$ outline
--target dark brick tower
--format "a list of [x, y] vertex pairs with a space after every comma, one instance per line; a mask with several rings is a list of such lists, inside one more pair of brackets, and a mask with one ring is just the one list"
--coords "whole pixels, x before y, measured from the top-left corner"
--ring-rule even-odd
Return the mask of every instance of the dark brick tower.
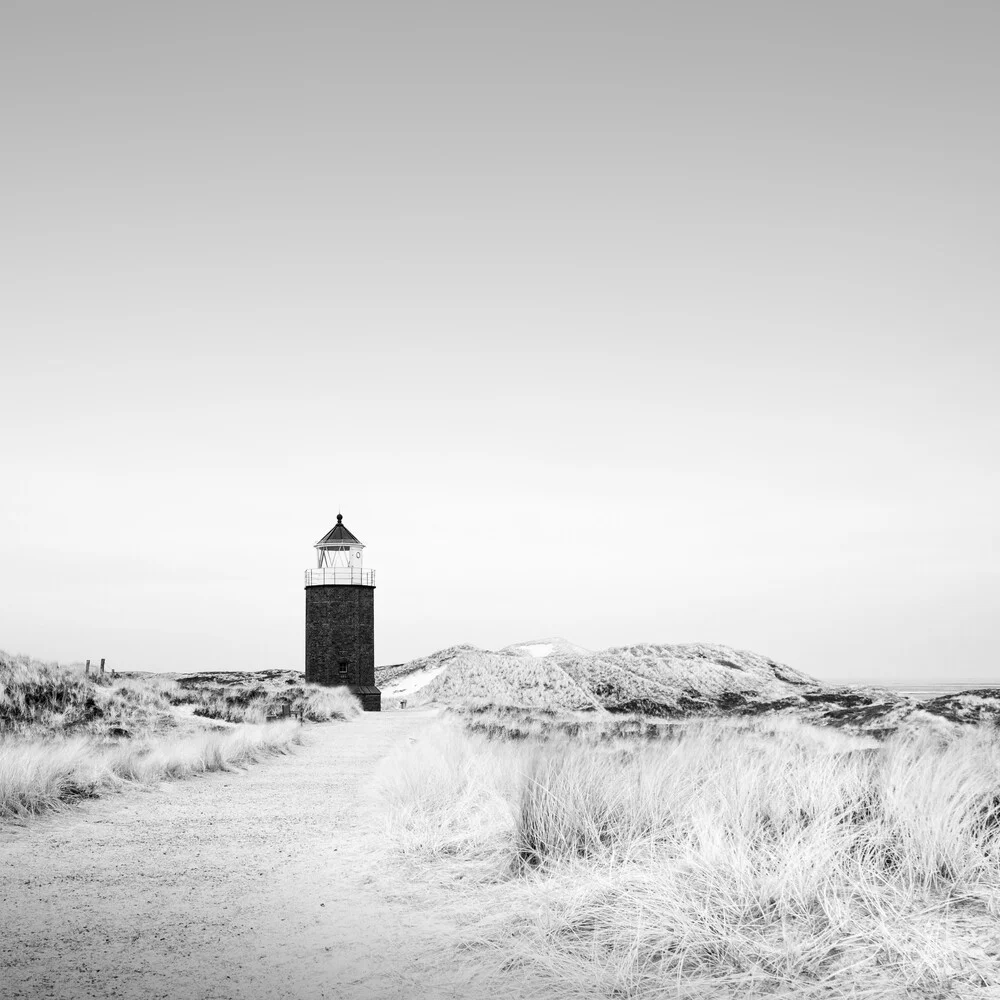
[[374, 634], [374, 571], [363, 569], [363, 545], [343, 524], [342, 515], [337, 514], [337, 523], [315, 546], [317, 553], [317, 568], [305, 571], [306, 610], [305, 673], [307, 682], [330, 686], [346, 686], [358, 697], [366, 711], [381, 711], [381, 693], [375, 685]]

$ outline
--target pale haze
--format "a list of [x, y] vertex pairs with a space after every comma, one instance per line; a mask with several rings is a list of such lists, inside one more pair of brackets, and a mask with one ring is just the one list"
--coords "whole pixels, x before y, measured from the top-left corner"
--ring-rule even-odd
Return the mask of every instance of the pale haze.
[[985, 4], [488, 4], [7, 3], [0, 12], [0, 306], [3, 487], [0, 491], [0, 648], [60, 662], [103, 657], [120, 670], [303, 668], [303, 573], [340, 510], [376, 572], [376, 662], [395, 663], [464, 641], [489, 648], [555, 634], [592, 649], [642, 642], [714, 642], [753, 650], [830, 681], [998, 681], [1000, 370], [1000, 6]]

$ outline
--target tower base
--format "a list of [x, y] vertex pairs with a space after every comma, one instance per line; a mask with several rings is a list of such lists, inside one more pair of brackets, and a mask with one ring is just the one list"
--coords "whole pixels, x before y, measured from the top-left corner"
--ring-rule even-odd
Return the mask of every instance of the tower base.
[[381, 694], [380, 689], [372, 685], [354, 685], [349, 687], [351, 693], [355, 695], [361, 703], [362, 707], [365, 712], [381, 712]]

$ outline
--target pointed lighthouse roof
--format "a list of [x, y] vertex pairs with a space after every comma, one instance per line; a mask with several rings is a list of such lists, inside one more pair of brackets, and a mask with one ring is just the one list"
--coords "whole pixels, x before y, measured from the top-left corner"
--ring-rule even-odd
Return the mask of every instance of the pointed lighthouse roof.
[[338, 545], [352, 544], [364, 547], [360, 540], [355, 536], [349, 530], [343, 523], [342, 515], [338, 513], [336, 525], [317, 543], [315, 547], [325, 547], [329, 545]]

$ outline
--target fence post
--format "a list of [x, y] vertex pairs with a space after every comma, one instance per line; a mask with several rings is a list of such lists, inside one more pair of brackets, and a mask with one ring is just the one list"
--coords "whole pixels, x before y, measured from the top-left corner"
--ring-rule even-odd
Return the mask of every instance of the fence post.
[[89, 676], [90, 666], [90, 659], [86, 660], [85, 670], [85, 674]]
[[105, 673], [105, 658], [101, 658], [100, 663], [100, 671], [102, 675]]

